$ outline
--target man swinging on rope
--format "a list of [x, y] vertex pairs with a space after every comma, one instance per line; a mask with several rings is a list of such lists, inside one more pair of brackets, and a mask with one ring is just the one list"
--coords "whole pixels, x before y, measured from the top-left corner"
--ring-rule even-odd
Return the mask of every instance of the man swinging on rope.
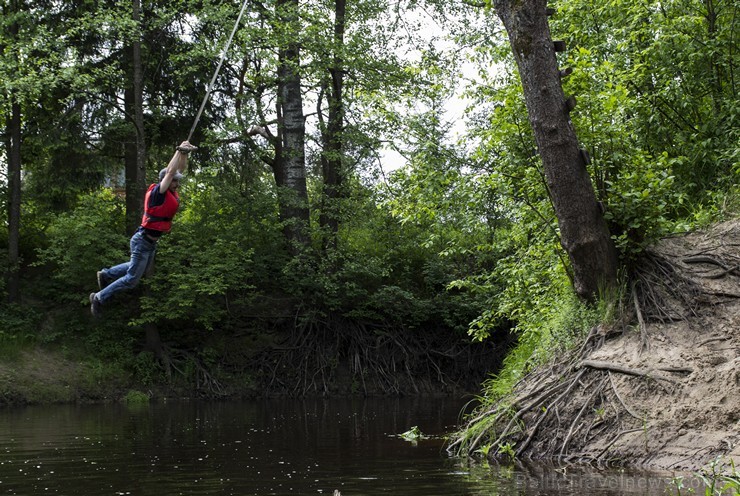
[[131, 257], [129, 261], [97, 272], [97, 280], [100, 292], [90, 294], [91, 313], [98, 318], [102, 313], [102, 307], [115, 293], [134, 288], [153, 262], [158, 239], [163, 234], [170, 231], [172, 220], [179, 206], [179, 197], [177, 191], [182, 174], [187, 166], [188, 152], [198, 149], [185, 140], [177, 149], [167, 167], [159, 171], [159, 183], [150, 184], [144, 200], [144, 213], [141, 225], [133, 235], [130, 241]]

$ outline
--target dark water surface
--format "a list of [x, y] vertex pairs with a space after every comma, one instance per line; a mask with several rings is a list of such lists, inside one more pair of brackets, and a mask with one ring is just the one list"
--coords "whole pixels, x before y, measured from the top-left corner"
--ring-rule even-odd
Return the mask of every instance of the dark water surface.
[[[425, 495], [664, 495], [670, 476], [651, 476], [591, 470], [473, 466], [446, 456], [441, 436], [453, 429], [464, 402], [435, 398], [334, 400], [275, 400], [228, 403], [172, 402], [133, 407], [122, 405], [46, 406], [0, 411], [0, 494], [115, 495], [333, 495], [337, 489], [343, 496], [389, 494], [408, 496]], [[431, 438], [412, 443], [396, 436], [415, 426]]]

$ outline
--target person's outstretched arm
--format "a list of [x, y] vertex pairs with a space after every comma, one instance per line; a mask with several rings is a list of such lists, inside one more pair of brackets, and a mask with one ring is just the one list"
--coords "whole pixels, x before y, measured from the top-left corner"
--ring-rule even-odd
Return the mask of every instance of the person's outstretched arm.
[[176, 173], [182, 173], [186, 170], [189, 152], [198, 149], [187, 141], [183, 141], [177, 148], [166, 169], [165, 175], [161, 180], [159, 184], [160, 191], [165, 192], [169, 187]]

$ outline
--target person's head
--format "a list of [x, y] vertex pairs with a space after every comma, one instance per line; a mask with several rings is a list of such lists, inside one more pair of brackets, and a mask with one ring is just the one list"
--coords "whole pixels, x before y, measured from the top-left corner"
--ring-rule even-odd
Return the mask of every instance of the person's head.
[[[180, 172], [175, 172], [171, 183], [169, 189], [173, 190], [177, 189], [178, 186], [180, 181], [183, 176]], [[159, 181], [161, 182], [163, 178], [164, 178], [166, 174], [167, 168], [163, 168], [159, 173]]]

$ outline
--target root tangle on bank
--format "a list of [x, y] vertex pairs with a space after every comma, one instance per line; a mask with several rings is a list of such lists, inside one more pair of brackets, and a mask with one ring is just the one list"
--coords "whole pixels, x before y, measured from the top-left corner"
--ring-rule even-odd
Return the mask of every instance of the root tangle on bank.
[[697, 466], [710, 456], [738, 452], [740, 443], [738, 401], [731, 392], [740, 387], [740, 348], [736, 331], [740, 320], [740, 222], [734, 220], [710, 232], [672, 238], [647, 250], [631, 276], [630, 292], [623, 300], [629, 303], [617, 322], [593, 327], [580, 348], [562, 354], [526, 374], [508, 395], [478, 408], [448, 446], [449, 453], [460, 455], [514, 456], [521, 458], [593, 463], [597, 465], [624, 464], [648, 466], [653, 462], [664, 468]]

